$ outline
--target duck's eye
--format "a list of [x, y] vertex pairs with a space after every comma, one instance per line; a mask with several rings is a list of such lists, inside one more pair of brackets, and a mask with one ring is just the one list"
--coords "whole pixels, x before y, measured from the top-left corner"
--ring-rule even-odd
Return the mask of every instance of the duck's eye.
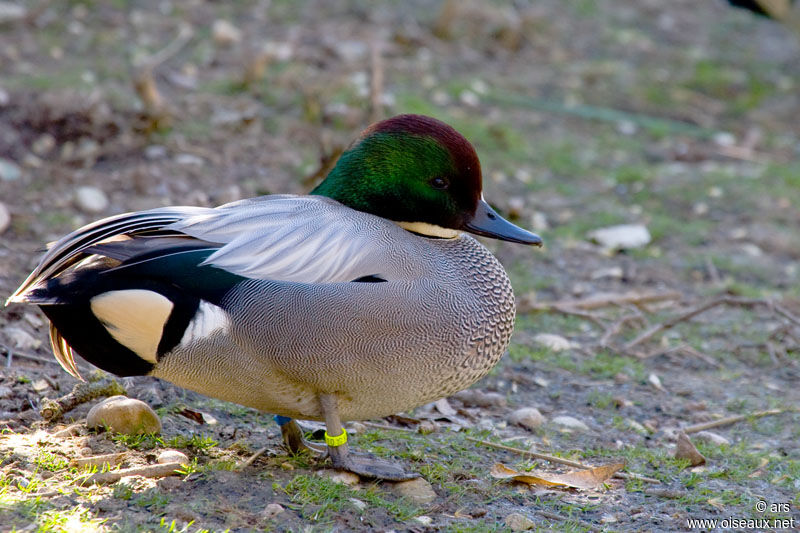
[[436, 189], [445, 189], [449, 186], [449, 182], [446, 178], [440, 177], [434, 177], [430, 182], [431, 186]]

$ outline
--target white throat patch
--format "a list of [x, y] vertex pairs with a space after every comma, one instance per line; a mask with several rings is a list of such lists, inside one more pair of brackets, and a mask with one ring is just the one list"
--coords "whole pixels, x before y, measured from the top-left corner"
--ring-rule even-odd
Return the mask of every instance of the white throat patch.
[[455, 238], [461, 235], [460, 231], [443, 227], [425, 222], [396, 222], [399, 226], [409, 231], [423, 235], [428, 236], [449, 239]]

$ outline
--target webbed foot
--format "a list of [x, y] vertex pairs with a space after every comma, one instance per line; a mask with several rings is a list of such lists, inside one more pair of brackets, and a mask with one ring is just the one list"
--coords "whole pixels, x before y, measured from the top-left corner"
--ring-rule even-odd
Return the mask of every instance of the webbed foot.
[[291, 453], [297, 454], [305, 451], [314, 456], [321, 458], [327, 456], [328, 452], [326, 445], [313, 443], [308, 441], [304, 438], [304, 433], [297, 422], [293, 419], [285, 417], [276, 416], [275, 419], [280, 427], [284, 444]]
[[349, 471], [366, 478], [393, 481], [401, 481], [408, 480], [420, 477], [418, 473], [407, 472], [399, 465], [380, 459], [361, 454], [350, 453], [345, 445], [334, 447], [329, 447], [329, 454], [332, 460], [333, 466], [338, 469]]

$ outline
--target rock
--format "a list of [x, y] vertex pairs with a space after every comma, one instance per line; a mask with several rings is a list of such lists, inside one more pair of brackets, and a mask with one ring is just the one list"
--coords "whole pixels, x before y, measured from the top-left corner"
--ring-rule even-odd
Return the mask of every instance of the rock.
[[205, 165], [205, 161], [200, 157], [192, 154], [186, 153], [177, 154], [174, 158], [174, 160], [177, 164], [189, 166], [196, 166], [201, 167]]
[[0, 202], [0, 234], [2, 234], [10, 225], [11, 220], [11, 216], [9, 211], [6, 205]]
[[631, 249], [643, 247], [651, 242], [651, 236], [646, 226], [639, 224], [625, 224], [592, 230], [588, 234], [589, 239], [596, 242], [606, 249], [613, 250]]
[[35, 338], [26, 331], [18, 327], [12, 327], [14, 326], [5, 328], [4, 332], [7, 338], [12, 344], [14, 348], [18, 348], [23, 350], [36, 349], [41, 343], [41, 341]]
[[45, 133], [34, 140], [31, 146], [31, 150], [37, 155], [42, 156], [46, 155], [52, 151], [56, 144], [56, 140], [54, 136], [50, 134]]
[[2, 158], [0, 158], [0, 180], [5, 181], [14, 181], [18, 180], [21, 176], [21, 168], [17, 164], [10, 160]]
[[105, 211], [109, 205], [109, 201], [105, 193], [101, 190], [92, 186], [81, 186], [75, 192], [75, 203], [78, 208], [86, 213], [95, 214]]
[[160, 452], [156, 459], [157, 463], [162, 464], [173, 463], [177, 462], [183, 464], [188, 464], [189, 460], [188, 456], [184, 453], [180, 451], [167, 449]]
[[614, 267], [603, 268], [595, 270], [591, 273], [590, 278], [593, 280], [597, 280], [606, 278], [617, 279], [622, 279], [624, 275], [623, 269], [618, 266], [612, 266]]
[[414, 520], [424, 526], [429, 526], [433, 523], [433, 519], [429, 516], [425, 515], [416, 516]]
[[337, 42], [335, 49], [335, 52], [346, 62], [358, 62], [367, 57], [369, 50], [367, 44], [361, 41], [353, 40], [342, 40]]
[[126, 434], [161, 433], [161, 423], [155, 412], [144, 402], [119, 395], [107, 398], [92, 408], [87, 415], [87, 427], [97, 429], [107, 426], [110, 431]]
[[731, 443], [728, 439], [718, 434], [708, 431], [701, 431], [695, 434], [695, 439], [699, 441], [708, 442], [719, 446], [726, 445], [730, 445]]
[[4, 398], [8, 398], [12, 396], [13, 392], [11, 388], [7, 386], [0, 386], [0, 399]]
[[217, 19], [212, 25], [212, 36], [215, 43], [219, 46], [225, 47], [230, 46], [241, 41], [242, 36], [242, 32], [229, 21], [222, 19]]
[[350, 498], [348, 499], [353, 506], [360, 511], [365, 509], [367, 506], [366, 502], [363, 501], [356, 498]]
[[581, 431], [589, 431], [590, 428], [583, 422], [572, 416], [563, 415], [552, 418], [552, 422], [570, 429], [575, 429]]
[[32, 386], [33, 390], [38, 393], [44, 392], [50, 388], [50, 385], [47, 380], [43, 379], [40, 379], [33, 381]]
[[0, 4], [0, 24], [4, 24], [16, 22], [22, 20], [26, 17], [27, 13], [26, 9], [22, 6], [15, 3], [2, 1]]
[[269, 519], [273, 518], [283, 512], [284, 512], [284, 508], [280, 504], [274, 503], [269, 503], [265, 508], [262, 514], [264, 518]]
[[469, 389], [455, 393], [452, 397], [462, 402], [465, 407], [505, 407], [507, 404], [506, 396], [495, 392], [486, 392], [475, 389]]
[[171, 491], [179, 489], [182, 485], [182, 481], [177, 477], [170, 476], [162, 478], [157, 481], [157, 486], [165, 491]]
[[698, 466], [706, 463], [706, 458], [699, 452], [689, 438], [684, 432], [679, 432], [674, 457], [678, 459], [685, 459], [689, 460], [691, 466]]
[[648, 382], [652, 385], [657, 389], [661, 391], [665, 391], [660, 379], [655, 373], [650, 373], [648, 377]]
[[533, 340], [539, 344], [555, 352], [564, 351], [575, 347], [575, 344], [560, 335], [545, 333], [540, 333], [535, 336]]
[[415, 504], [420, 505], [425, 505], [434, 501], [437, 496], [430, 483], [423, 478], [419, 477], [411, 480], [398, 482], [394, 484], [393, 489], [399, 496], [406, 498]]
[[161, 145], [151, 145], [146, 147], [144, 151], [145, 158], [151, 160], [164, 159], [167, 155], [167, 148]]
[[519, 425], [530, 430], [534, 430], [540, 427], [544, 423], [546, 419], [537, 408], [528, 407], [515, 410], [508, 418], [511, 423]]
[[537, 526], [531, 519], [520, 513], [512, 513], [505, 517], [505, 524], [513, 531], [524, 531], [533, 529]]
[[330, 479], [331, 481], [349, 486], [357, 486], [361, 480], [357, 474], [348, 471], [330, 470], [319, 470], [319, 475]]

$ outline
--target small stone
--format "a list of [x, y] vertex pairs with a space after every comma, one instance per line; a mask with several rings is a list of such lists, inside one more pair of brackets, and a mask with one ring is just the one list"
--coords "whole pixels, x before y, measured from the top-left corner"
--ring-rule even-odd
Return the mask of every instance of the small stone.
[[732, 133], [726, 132], [719, 132], [714, 134], [712, 138], [713, 142], [719, 146], [728, 147], [734, 146], [736, 143], [736, 137]]
[[651, 242], [651, 236], [646, 226], [639, 224], [625, 224], [596, 229], [588, 233], [589, 239], [596, 242], [605, 248], [612, 250], [633, 249], [643, 247]]
[[176, 490], [181, 487], [182, 483], [181, 479], [177, 477], [170, 476], [162, 478], [157, 482], [157, 486], [164, 491], [171, 491]]
[[438, 424], [431, 420], [421, 420], [418, 427], [418, 432], [424, 435], [436, 432], [438, 429]]
[[18, 180], [21, 176], [21, 168], [17, 164], [10, 160], [2, 158], [0, 158], [0, 180], [5, 181], [14, 181]]
[[0, 107], [4, 107], [7, 106], [10, 102], [10, 96], [8, 92], [4, 89], [0, 87]]
[[638, 127], [633, 121], [623, 120], [617, 123], [617, 130], [620, 134], [628, 136], [634, 135], [638, 131]]
[[459, 95], [459, 99], [461, 103], [467, 106], [472, 107], [476, 107], [480, 104], [480, 100], [477, 94], [469, 90], [463, 90]]
[[660, 379], [655, 373], [651, 373], [648, 377], [648, 382], [652, 385], [657, 389], [661, 391], [665, 391]]
[[160, 452], [157, 457], [156, 461], [160, 464], [176, 463], [187, 464], [189, 463], [189, 459], [187, 455], [181, 451], [168, 449]]
[[622, 279], [624, 275], [622, 267], [616, 266], [611, 267], [598, 269], [592, 272], [590, 276], [592, 280], [607, 279]]
[[398, 482], [394, 484], [393, 489], [398, 495], [405, 498], [418, 505], [425, 505], [434, 501], [437, 496], [430, 483], [423, 478], [419, 477], [411, 480]]
[[75, 202], [77, 207], [86, 213], [95, 214], [105, 211], [109, 205], [109, 201], [105, 193], [101, 190], [92, 186], [84, 186], [78, 188], [75, 192]]
[[367, 506], [367, 504], [363, 501], [356, 498], [349, 498], [350, 503], [357, 509], [360, 510], [364, 510]]
[[31, 150], [37, 155], [42, 156], [46, 155], [52, 151], [56, 144], [56, 140], [54, 136], [50, 134], [45, 133], [37, 138], [31, 145]]
[[284, 512], [284, 508], [280, 504], [274, 503], [269, 503], [265, 508], [262, 514], [266, 519], [271, 519], [283, 512]]
[[13, 391], [10, 387], [6, 386], [0, 386], [0, 399], [12, 397]]
[[50, 388], [50, 384], [44, 379], [38, 379], [32, 383], [32, 387], [35, 392], [41, 393], [45, 391]]
[[161, 422], [157, 415], [148, 405], [141, 401], [118, 395], [106, 399], [93, 407], [87, 415], [87, 427], [94, 429], [108, 427], [110, 431], [125, 434], [160, 433], [161, 429]]
[[189, 166], [196, 166], [200, 167], [205, 165], [205, 161], [201, 157], [191, 154], [186, 153], [182, 153], [176, 155], [174, 159], [177, 164]]
[[522, 408], [515, 411], [509, 416], [509, 420], [511, 423], [519, 425], [530, 430], [534, 430], [540, 427], [544, 423], [546, 419], [537, 408], [527, 407], [529, 408]]
[[533, 529], [537, 526], [531, 519], [520, 513], [512, 513], [505, 517], [505, 524], [513, 531], [524, 531]]
[[701, 431], [695, 434], [696, 440], [711, 443], [720, 446], [727, 446], [732, 443], [726, 438], [718, 434], [708, 431]]
[[6, 338], [11, 342], [13, 347], [25, 350], [38, 348], [41, 343], [41, 341], [35, 338], [26, 331], [18, 327], [7, 327], [4, 331]]
[[10, 225], [11, 220], [11, 216], [9, 211], [6, 205], [0, 202], [0, 234], [2, 234]]
[[212, 36], [215, 43], [219, 46], [227, 47], [232, 45], [241, 41], [242, 35], [241, 30], [228, 21], [223, 19], [217, 19], [212, 25]]
[[368, 47], [364, 42], [355, 40], [342, 40], [337, 43], [335, 50], [338, 55], [346, 62], [358, 62], [364, 59], [367, 55], [369, 51]]
[[361, 422], [354, 421], [348, 423], [348, 433], [355, 434], [361, 434], [366, 433], [368, 428]]
[[327, 478], [336, 483], [343, 484], [347, 486], [355, 486], [359, 484], [361, 480], [357, 474], [348, 471], [330, 470], [319, 470], [319, 475]]
[[433, 523], [433, 519], [429, 516], [425, 515], [422, 515], [415, 517], [415, 521], [416, 521], [424, 526], [429, 526]]
[[555, 352], [561, 352], [575, 347], [575, 344], [560, 335], [545, 333], [539, 333], [532, 339], [539, 344]]
[[82, 457], [89, 457], [93, 455], [94, 453], [93, 449], [89, 447], [84, 447], [79, 450], [79, 455]]
[[151, 145], [146, 147], [144, 151], [145, 158], [151, 160], [162, 159], [167, 156], [167, 150], [165, 146], [159, 145]]
[[563, 415], [552, 418], [552, 422], [570, 429], [575, 429], [581, 431], [589, 431], [590, 428], [583, 422], [572, 416]]
[[494, 392], [485, 392], [475, 389], [469, 389], [455, 393], [452, 397], [462, 402], [465, 407], [504, 407], [508, 404], [505, 395]]
[[25, 7], [12, 2], [1, 1], [0, 4], [0, 24], [5, 24], [19, 21], [25, 18], [27, 14]]

